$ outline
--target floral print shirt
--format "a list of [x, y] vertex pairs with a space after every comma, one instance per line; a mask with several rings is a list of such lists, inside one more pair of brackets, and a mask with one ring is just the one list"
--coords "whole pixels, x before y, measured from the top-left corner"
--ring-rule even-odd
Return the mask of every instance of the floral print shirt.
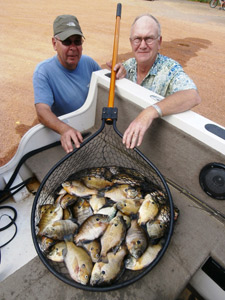
[[[178, 91], [186, 90], [191, 89], [198, 89], [194, 83], [184, 71], [182, 67], [179, 63], [172, 59], [163, 55], [158, 54], [154, 63], [152, 67], [140, 85], [164, 97], [168, 96]], [[131, 58], [126, 61], [123, 64], [127, 72], [126, 78], [136, 83], [137, 81], [137, 63], [135, 58]]]

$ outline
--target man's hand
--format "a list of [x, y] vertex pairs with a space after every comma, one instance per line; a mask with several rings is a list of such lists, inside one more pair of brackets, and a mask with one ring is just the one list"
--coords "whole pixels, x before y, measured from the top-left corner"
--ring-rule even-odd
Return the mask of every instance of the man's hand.
[[61, 142], [62, 146], [67, 153], [71, 152], [73, 151], [73, 147], [72, 142], [74, 142], [76, 148], [80, 148], [80, 143], [83, 142], [83, 138], [80, 132], [62, 121], [52, 112], [50, 107], [46, 104], [42, 103], [39, 103], [35, 105], [38, 118], [41, 123], [61, 135]]
[[79, 148], [81, 143], [83, 142], [83, 138], [80, 132], [77, 130], [67, 125], [68, 126], [66, 130], [61, 134], [61, 142], [62, 146], [67, 153], [69, 153], [73, 151], [73, 149], [72, 140], [74, 143], [76, 148]]
[[149, 107], [145, 109], [131, 122], [129, 126], [126, 130], [123, 136], [123, 145], [124, 143], [127, 149], [132, 149], [136, 146], [140, 146], [143, 140], [144, 135], [146, 131], [150, 126], [151, 125], [153, 120], [158, 117], [158, 113], [153, 107]]
[[[124, 66], [123, 67], [122, 63], [118, 63], [114, 66], [114, 70], [116, 73], [116, 79], [121, 79], [126, 77], [126, 70]], [[108, 62], [106, 63], [109, 68], [111, 69], [112, 67], [112, 62]]]

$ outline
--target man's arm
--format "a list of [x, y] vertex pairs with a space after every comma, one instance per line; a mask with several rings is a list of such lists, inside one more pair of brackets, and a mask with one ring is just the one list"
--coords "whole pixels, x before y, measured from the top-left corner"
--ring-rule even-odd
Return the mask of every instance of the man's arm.
[[[123, 136], [123, 142], [127, 148], [133, 148], [136, 146], [140, 146], [143, 140], [144, 135], [146, 131], [150, 126], [152, 124], [153, 120], [159, 117], [157, 110], [154, 107], [150, 106], [145, 109], [131, 122], [129, 126], [126, 130]], [[186, 111], [197, 105], [202, 101], [197, 91], [193, 89], [188, 90], [179, 91], [165, 98], [156, 104], [161, 110], [163, 116], [179, 113]]]
[[83, 140], [81, 133], [75, 129], [61, 121], [51, 110], [51, 109], [48, 104], [40, 103], [39, 103], [35, 105], [35, 106], [38, 118], [40, 122], [41, 123], [47, 127], [51, 129], [61, 135], [61, 142], [62, 146], [67, 153], [72, 152], [73, 150], [72, 141], [73, 141], [77, 149], [78, 148], [80, 147], [80, 143], [84, 141]]

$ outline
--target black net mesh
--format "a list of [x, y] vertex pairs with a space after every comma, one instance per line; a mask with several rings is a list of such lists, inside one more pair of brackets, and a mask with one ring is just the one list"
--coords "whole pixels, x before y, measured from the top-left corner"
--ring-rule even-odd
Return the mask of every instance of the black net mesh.
[[[86, 169], [112, 166], [128, 168], [135, 170], [147, 180], [150, 191], [159, 190], [165, 195], [165, 200], [171, 206], [172, 200], [166, 184], [162, 176], [152, 163], [147, 160], [139, 153], [133, 150], [129, 150], [123, 145], [121, 137], [115, 130], [112, 125], [105, 124], [101, 130], [84, 142], [80, 149], [76, 150], [61, 161], [48, 173], [41, 186], [36, 196], [33, 208], [32, 217], [32, 232], [35, 245], [38, 253], [45, 265], [58, 277], [71, 285], [84, 289], [89, 289], [89, 287], [82, 286], [71, 279], [65, 266], [63, 263], [54, 262], [46, 258], [43, 252], [39, 249], [39, 245], [36, 236], [36, 227], [39, 221], [39, 208], [41, 205], [54, 202], [56, 191], [60, 188], [62, 183], [72, 176], [73, 177], [82, 170]], [[149, 270], [145, 270], [139, 271], [128, 271], [127, 269], [117, 282], [112, 285], [109, 289], [112, 289], [120, 287], [137, 279]], [[101, 287], [90, 287], [90, 290], [96, 291], [103, 290]], [[170, 237], [166, 236], [167, 242]], [[172, 221], [170, 225], [172, 227]]]

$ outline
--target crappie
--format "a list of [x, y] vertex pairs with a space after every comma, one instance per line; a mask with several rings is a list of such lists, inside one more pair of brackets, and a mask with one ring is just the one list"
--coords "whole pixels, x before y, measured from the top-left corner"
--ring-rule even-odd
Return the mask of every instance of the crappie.
[[99, 260], [100, 256], [101, 246], [99, 240], [95, 240], [93, 241], [92, 241], [88, 243], [83, 243], [82, 245], [87, 251], [91, 258], [93, 263], [97, 262]]
[[38, 226], [39, 230], [38, 235], [40, 236], [44, 235], [44, 232], [47, 227], [48, 226], [55, 221], [60, 220], [62, 219], [63, 215], [63, 210], [61, 207], [61, 206], [50, 205], [46, 210], [47, 211], [43, 212], [39, 223]]
[[92, 210], [95, 212], [93, 213], [97, 213], [97, 211], [103, 207], [106, 203], [106, 198], [102, 197], [98, 197], [97, 195], [92, 195], [89, 200], [89, 205], [90, 203]]
[[137, 220], [132, 220], [131, 223], [131, 227], [128, 229], [125, 241], [127, 247], [129, 252], [133, 257], [138, 258], [143, 254], [146, 249], [148, 245], [148, 241], [147, 236], [144, 230], [141, 226], [138, 225]]
[[109, 220], [108, 216], [103, 215], [99, 214], [96, 214], [91, 216], [80, 226], [78, 234], [74, 236], [74, 240], [76, 244], [80, 242], [87, 242], [92, 241], [96, 239], [101, 236], [108, 226]]
[[126, 233], [126, 226], [124, 221], [122, 217], [118, 216], [115, 216], [110, 222], [106, 230], [100, 240], [101, 244], [101, 252], [100, 254], [101, 258], [106, 256], [107, 252], [108, 252], [112, 249], [115, 248], [117, 252], [119, 247], [122, 243], [125, 237]]
[[73, 242], [69, 241], [66, 241], [66, 248], [63, 252], [63, 258], [69, 273], [72, 279], [79, 283], [85, 285], [89, 282], [89, 278], [90, 278], [93, 265], [91, 258], [88, 254], [83, 248], [76, 246]]
[[66, 191], [68, 193], [71, 195], [75, 195], [79, 197], [83, 197], [91, 195], [97, 194], [97, 190], [95, 189], [90, 189], [84, 185], [81, 181], [82, 180], [74, 180], [72, 181], [67, 181], [63, 183], [62, 182], [62, 186]]
[[[158, 215], [155, 219], [154, 221], [148, 222], [146, 224], [147, 231], [150, 238], [155, 239], [157, 239], [163, 237], [169, 225], [170, 221], [170, 207], [167, 205], [163, 205]], [[176, 220], [177, 216], [177, 210], [178, 209], [174, 208], [174, 220]]]
[[93, 215], [93, 212], [91, 207], [88, 201], [84, 199], [80, 198], [73, 206], [72, 208], [72, 212], [74, 217], [77, 221], [77, 222], [80, 226], [89, 216]]
[[124, 264], [123, 262], [124, 258], [127, 253], [127, 250], [125, 246], [121, 246], [117, 253], [115, 253], [111, 252], [107, 254], [107, 263], [102, 262], [98, 262], [94, 265], [91, 276], [90, 283], [90, 284], [94, 286], [97, 285], [101, 285], [108, 284], [117, 279], [120, 274]]
[[139, 200], [127, 199], [126, 200], [120, 201], [118, 201], [116, 205], [117, 209], [121, 211], [123, 213], [127, 215], [132, 215], [137, 213], [138, 212], [141, 205]]
[[152, 263], [155, 259], [162, 248], [162, 246], [161, 244], [157, 244], [155, 245], [149, 245], [148, 247], [144, 253], [141, 257], [137, 259], [132, 256], [131, 256], [125, 260], [125, 265], [127, 269], [134, 270], [140, 270], [146, 267]]
[[64, 241], [60, 242], [59, 242], [55, 244], [55, 245], [51, 247], [50, 251], [47, 256], [47, 258], [53, 261], [58, 262], [63, 262], [64, 258], [63, 260], [63, 250], [66, 249], [66, 245]]
[[114, 176], [112, 181], [115, 183], [122, 184], [128, 184], [132, 186], [135, 186], [140, 185], [144, 182], [144, 178], [141, 174], [137, 172], [133, 169], [124, 168], [120, 168], [120, 172], [117, 172]]
[[50, 224], [44, 229], [43, 234], [44, 235], [50, 238], [57, 240], [63, 240], [65, 235], [74, 234], [78, 227], [78, 225], [72, 221], [70, 220], [58, 220], [56, 221], [55, 221]]
[[146, 222], [154, 220], [155, 217], [157, 216], [159, 209], [158, 203], [154, 200], [150, 194], [147, 194], [139, 210], [138, 224], [140, 225], [144, 225]]
[[140, 188], [136, 188], [132, 187], [129, 185], [116, 185], [112, 187], [112, 188], [100, 191], [100, 195], [107, 197], [116, 202], [123, 200], [129, 199], [133, 199], [136, 200], [141, 199], [142, 195], [141, 196]]

